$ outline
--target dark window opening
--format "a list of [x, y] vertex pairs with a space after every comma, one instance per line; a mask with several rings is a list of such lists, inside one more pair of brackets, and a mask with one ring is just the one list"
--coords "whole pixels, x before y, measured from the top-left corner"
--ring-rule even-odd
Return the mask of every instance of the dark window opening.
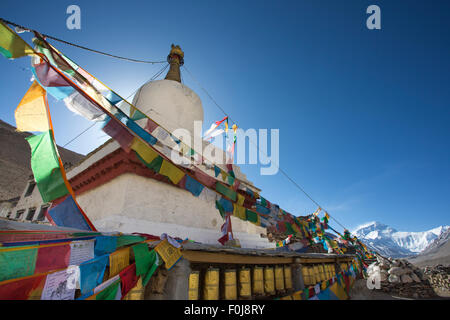
[[26, 219], [27, 220], [32, 220], [36, 211], [36, 208], [30, 208], [28, 211], [28, 213]]
[[41, 206], [37, 219], [37, 221], [44, 221], [45, 217], [45, 214], [49, 207], [48, 205], [44, 206]]
[[16, 213], [16, 219], [21, 219], [23, 214], [24, 214], [25, 210], [18, 210]]
[[36, 185], [36, 183], [34, 182], [30, 182], [28, 186], [27, 190], [25, 194], [25, 197], [27, 197], [31, 195]]

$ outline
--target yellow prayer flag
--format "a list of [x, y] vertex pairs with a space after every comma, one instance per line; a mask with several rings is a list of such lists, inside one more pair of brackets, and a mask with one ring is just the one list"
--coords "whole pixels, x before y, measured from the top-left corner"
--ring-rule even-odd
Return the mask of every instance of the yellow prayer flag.
[[182, 256], [182, 254], [180, 248], [173, 247], [167, 240], [163, 240], [165, 241], [162, 241], [156, 246], [154, 250], [158, 253], [165, 263], [166, 269], [171, 269]]
[[50, 130], [49, 121], [47, 112], [45, 99], [46, 91], [39, 85], [37, 81], [34, 81], [19, 104], [15, 111], [15, 115], [17, 131], [35, 131], [44, 132]]
[[163, 160], [159, 173], [163, 175], [168, 177], [174, 184], [176, 184], [183, 178], [184, 174], [184, 172], [169, 162], [165, 160]]
[[127, 248], [120, 249], [110, 254], [109, 261], [110, 261], [109, 278], [111, 278], [117, 275], [124, 269], [129, 265], [130, 259], [130, 247], [125, 247]]
[[17, 58], [28, 55], [33, 55], [34, 53], [33, 49], [20, 37], [11, 29], [7, 25], [0, 21], [0, 54], [4, 55], [6, 58], [10, 58], [12, 59]]
[[158, 155], [155, 151], [136, 137], [134, 137], [131, 145], [131, 149], [132, 149], [138, 153], [139, 155], [145, 162], [150, 163], [155, 159]]
[[246, 212], [245, 207], [240, 206], [235, 204], [233, 210], [233, 215], [245, 221], [246, 219], [247, 221], [246, 216]]
[[245, 197], [242, 195], [238, 193], [237, 194], [237, 203], [239, 206], [243, 206], [244, 200], [245, 202]]

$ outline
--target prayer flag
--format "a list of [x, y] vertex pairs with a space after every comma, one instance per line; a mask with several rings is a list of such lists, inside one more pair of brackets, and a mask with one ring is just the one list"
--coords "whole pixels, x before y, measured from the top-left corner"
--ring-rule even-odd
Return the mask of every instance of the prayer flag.
[[258, 221], [258, 215], [257, 213], [252, 211], [248, 209], [246, 209], [246, 220], [251, 221], [249, 222], [257, 223]]
[[82, 295], [88, 294], [91, 291], [97, 286], [103, 282], [104, 273], [109, 261], [108, 255], [104, 255], [83, 263], [79, 266], [80, 270], [80, 287]]
[[144, 237], [133, 235], [121, 235], [117, 237], [117, 247], [120, 248], [120, 247], [135, 243], [144, 241], [145, 239]]
[[16, 126], [18, 131], [41, 131], [41, 132], [50, 130], [46, 106], [45, 90], [35, 81], [34, 81], [21, 101], [15, 111]]
[[68, 267], [70, 258], [70, 244], [65, 244], [67, 245], [47, 246], [39, 247], [38, 250], [36, 264], [35, 269], [35, 273], [43, 273], [54, 270], [66, 268]]
[[182, 256], [180, 248], [176, 248], [170, 244], [167, 240], [164, 240], [159, 243], [155, 248], [155, 250], [164, 261], [165, 263], [166, 269], [170, 270]]
[[237, 195], [235, 191], [227, 187], [221, 183], [217, 181], [216, 184], [216, 191], [227, 197], [234, 202], [236, 201]]
[[31, 165], [35, 180], [41, 195], [44, 203], [52, 201], [69, 193], [64, 181], [63, 175], [60, 166], [59, 159], [53, 139], [51, 130], [44, 133], [26, 138], [31, 148]]
[[121, 300], [119, 299], [121, 298], [117, 299], [117, 293], [120, 292], [120, 279], [114, 282], [110, 285], [98, 293], [96, 295], [95, 299], [98, 300]]
[[0, 21], [0, 52], [4, 57], [9, 59], [13, 59], [28, 55], [33, 55], [34, 53], [33, 49], [20, 37], [4, 23]]
[[121, 280], [121, 289], [122, 297], [125, 297], [129, 292], [129, 291], [135, 287], [138, 281], [138, 277], [136, 274], [136, 264], [134, 263], [130, 265], [123, 270], [119, 273]]
[[0, 281], [24, 277], [32, 275], [35, 273], [35, 268], [38, 249], [37, 248], [17, 247], [7, 248], [9, 247], [0, 248], [0, 265], [2, 269], [0, 273]]
[[134, 252], [136, 267], [136, 275], [142, 276], [144, 286], [147, 284], [158, 265], [157, 262], [157, 253], [153, 250], [149, 251], [148, 244], [144, 243], [140, 243], [132, 247]]
[[130, 132], [121, 125], [119, 120], [108, 117], [107, 118], [104, 123], [102, 130], [107, 134], [117, 141], [120, 145], [127, 153], [130, 151], [130, 147], [134, 137]]
[[113, 277], [117, 275], [129, 265], [130, 259], [130, 249], [131, 248], [128, 247], [121, 249], [114, 252], [110, 254], [109, 259], [110, 259], [109, 266], [109, 277]]
[[74, 228], [82, 230], [92, 230], [88, 223], [86, 219], [73, 199], [72, 195], [68, 195], [63, 202], [59, 204], [54, 207], [52, 206], [48, 212], [48, 216], [49, 215], [53, 221], [55, 225], [60, 226]]
[[46, 275], [41, 275], [13, 281], [7, 281], [4, 283], [0, 283], [0, 300], [27, 300], [33, 295], [33, 291], [37, 290], [43, 287], [46, 279]]
[[192, 193], [194, 196], [198, 197], [204, 188], [204, 186], [194, 179], [187, 175], [185, 175], [186, 179], [185, 184], [185, 189]]
[[116, 250], [117, 242], [117, 237], [115, 236], [97, 236], [96, 238], [94, 252], [96, 257], [97, 256], [101, 256], [115, 251]]
[[182, 179], [185, 174], [184, 172], [171, 163], [163, 159], [162, 164], [159, 173], [163, 175], [168, 177], [172, 182], [172, 183], [176, 184]]
[[138, 138], [134, 137], [132, 142], [131, 145], [131, 149], [133, 149], [145, 162], [150, 163], [158, 156], [158, 153], [155, 151], [150, 147], [144, 143]]

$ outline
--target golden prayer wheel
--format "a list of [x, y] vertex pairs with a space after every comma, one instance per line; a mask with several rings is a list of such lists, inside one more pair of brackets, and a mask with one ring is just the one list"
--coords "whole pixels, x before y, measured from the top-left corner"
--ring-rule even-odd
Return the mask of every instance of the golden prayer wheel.
[[309, 267], [306, 266], [302, 266], [302, 271], [303, 281], [305, 286], [309, 286], [311, 281], [310, 282]]
[[319, 267], [320, 281], [322, 281], [326, 280], [325, 272], [322, 264], [321, 264], [317, 267]]
[[219, 269], [215, 268], [208, 268], [205, 274], [204, 288], [203, 293], [203, 298], [206, 300], [219, 300]]
[[291, 268], [289, 265], [285, 265], [284, 268], [284, 274], [285, 288], [288, 289], [288, 290], [293, 288], [292, 281], [292, 275]]
[[189, 280], [188, 299], [191, 300], [198, 300], [199, 298], [199, 271], [192, 271], [189, 276]]
[[123, 299], [124, 300], [144, 300], [145, 287], [143, 286], [142, 281], [142, 277], [140, 277], [135, 287], [128, 292]]
[[235, 300], [237, 299], [237, 295], [236, 270], [232, 269], [228, 270], [225, 270], [224, 275], [224, 296], [225, 300]]
[[314, 270], [314, 284], [316, 284], [320, 282], [320, 274], [318, 265], [315, 265], [313, 266]]
[[276, 290], [280, 291], [284, 290], [284, 276], [283, 267], [281, 266], [276, 266], [275, 269], [275, 286]]
[[239, 270], [239, 296], [245, 298], [250, 298], [251, 296], [251, 288], [250, 269], [248, 268], [243, 268]]
[[270, 294], [274, 294], [275, 292], [274, 273], [274, 271], [272, 267], [265, 267], [264, 270], [264, 289], [266, 293]]
[[253, 269], [253, 294], [259, 295], [263, 295], [264, 293], [264, 285], [263, 268], [261, 267], [255, 266]]

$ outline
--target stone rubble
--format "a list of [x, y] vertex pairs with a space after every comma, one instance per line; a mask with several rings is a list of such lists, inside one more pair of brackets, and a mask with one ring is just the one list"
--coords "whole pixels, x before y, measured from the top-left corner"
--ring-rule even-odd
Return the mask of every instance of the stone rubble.
[[400, 259], [385, 258], [378, 256], [377, 261], [369, 265], [367, 269], [367, 274], [370, 279], [380, 279], [380, 289], [384, 292], [396, 296], [417, 299], [428, 299], [437, 297], [432, 285], [432, 281], [436, 281], [438, 283], [448, 283], [448, 272], [447, 275], [447, 282], [445, 282], [443, 276], [438, 272], [431, 282], [426, 274], [419, 268], [413, 265], [408, 260]]
[[424, 268], [424, 273], [427, 278], [433, 287], [445, 292], [450, 292], [450, 265], [448, 266], [438, 265], [434, 267], [431, 267], [428, 266]]

